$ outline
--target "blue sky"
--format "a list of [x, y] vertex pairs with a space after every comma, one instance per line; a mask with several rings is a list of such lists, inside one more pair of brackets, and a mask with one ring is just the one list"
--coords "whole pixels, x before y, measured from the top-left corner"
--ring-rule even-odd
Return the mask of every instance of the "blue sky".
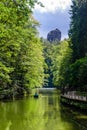
[[45, 7], [43, 8], [37, 5], [36, 6], [34, 11], [34, 15], [35, 19], [39, 21], [40, 25], [40, 27], [38, 29], [40, 36], [41, 37], [42, 37], [46, 38], [49, 31], [53, 30], [57, 28], [61, 31], [62, 35], [62, 39], [66, 38], [68, 37], [68, 33], [70, 21], [70, 17], [69, 13], [71, 2], [71, 0], [38, 0], [42, 2]]

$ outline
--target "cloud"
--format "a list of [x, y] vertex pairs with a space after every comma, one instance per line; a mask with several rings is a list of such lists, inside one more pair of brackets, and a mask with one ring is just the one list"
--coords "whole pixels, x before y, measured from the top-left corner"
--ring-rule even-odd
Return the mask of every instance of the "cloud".
[[40, 12], [41, 13], [48, 13], [46, 12], [55, 13], [57, 11], [63, 11], [70, 7], [71, 3], [71, 0], [38, 0], [46, 7], [41, 7], [38, 5], [35, 6], [35, 10]]
[[36, 12], [34, 13], [34, 17], [38, 20], [41, 26], [38, 28], [39, 34], [40, 32], [40, 37], [42, 37], [46, 38], [48, 33], [50, 33], [48, 32], [57, 28], [61, 31], [62, 35], [62, 39], [67, 38], [68, 37], [68, 33], [70, 21], [69, 10], [65, 10], [64, 12], [56, 12], [53, 14], [49, 13], [45, 13], [41, 14], [40, 12]]

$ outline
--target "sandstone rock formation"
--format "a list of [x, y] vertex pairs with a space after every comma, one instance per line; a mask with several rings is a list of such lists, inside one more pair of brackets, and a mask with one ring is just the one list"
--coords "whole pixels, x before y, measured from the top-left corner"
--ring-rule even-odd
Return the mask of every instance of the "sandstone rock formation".
[[50, 31], [47, 35], [47, 40], [50, 42], [56, 41], [56, 40], [60, 41], [61, 39], [61, 31], [60, 30], [56, 28], [55, 30]]

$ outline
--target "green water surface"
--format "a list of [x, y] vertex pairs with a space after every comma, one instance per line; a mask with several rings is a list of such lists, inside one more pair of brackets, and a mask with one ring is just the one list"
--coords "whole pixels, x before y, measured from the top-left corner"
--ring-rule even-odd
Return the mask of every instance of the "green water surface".
[[87, 115], [77, 114], [76, 115], [74, 111], [72, 114], [72, 112], [60, 105], [59, 101], [59, 97], [57, 94], [53, 94], [47, 95], [47, 94], [45, 95], [39, 95], [41, 96], [37, 99], [32, 98], [34, 97], [30, 97], [26, 99], [23, 99], [10, 102], [0, 102], [0, 130], [85, 130], [83, 129], [87, 130], [86, 126], [83, 124], [81, 124], [84, 119], [85, 125], [87, 121]]

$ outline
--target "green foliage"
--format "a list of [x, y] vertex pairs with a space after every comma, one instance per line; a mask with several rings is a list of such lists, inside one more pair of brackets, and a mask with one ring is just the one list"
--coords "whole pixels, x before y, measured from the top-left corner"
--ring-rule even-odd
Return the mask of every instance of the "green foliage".
[[87, 52], [87, 12], [86, 14], [87, 10], [87, 1], [83, 0], [82, 1], [78, 0], [74, 0], [72, 1], [73, 5], [72, 3], [70, 14], [71, 14], [71, 23], [69, 33], [69, 37], [70, 35], [72, 45], [71, 46], [73, 50], [73, 61], [74, 61], [85, 56]]
[[85, 57], [83, 58], [78, 60], [70, 66], [70, 83], [68, 83], [76, 89], [80, 91], [87, 91], [87, 80], [86, 82], [87, 76], [87, 57]]
[[59, 86], [64, 87], [66, 84], [67, 86], [67, 79], [68, 75], [69, 65], [71, 62], [72, 51], [70, 47], [69, 48], [69, 43], [66, 39], [65, 41], [63, 41], [59, 44], [61, 45], [55, 46], [55, 48], [53, 56], [52, 70], [53, 74], [53, 81], [55, 86]]
[[[13, 68], [7, 67], [2, 62], [0, 62], [0, 84], [3, 85], [3, 87], [5, 87], [6, 83], [11, 83], [11, 79], [9, 75], [13, 71]], [[2, 87], [2, 86], [1, 86]]]
[[67, 85], [68, 83], [68, 79], [69, 81], [68, 76], [69, 68], [69, 64], [71, 64], [72, 56], [72, 50], [69, 46], [69, 43], [71, 43], [67, 40], [62, 41], [59, 43], [60, 42], [52, 43], [47, 42], [49, 41], [44, 40], [44, 53], [45, 61], [48, 67], [47, 70], [45, 68], [45, 73], [49, 75], [48, 80], [48, 86], [51, 87], [55, 86], [57, 87], [61, 87], [61, 88]]
[[71, 23], [70, 27], [69, 34], [71, 41], [70, 46], [71, 44], [72, 51], [73, 49], [72, 65], [70, 65], [69, 74], [69, 86], [71, 86], [71, 88], [76, 89], [74, 90], [79, 89], [81, 91], [86, 91], [87, 89], [87, 83], [86, 79], [87, 77], [86, 66], [87, 62], [86, 64], [87, 57], [86, 59], [87, 51], [87, 12], [86, 14], [87, 10], [87, 1], [85, 0], [79, 1], [81, 0], [73, 0], [72, 3], [70, 14], [71, 14]]
[[55, 51], [55, 47], [59, 45], [59, 41], [55, 41], [50, 43], [50, 42], [44, 39], [41, 39], [43, 43], [44, 48], [44, 52], [45, 64], [46, 62], [45, 67], [45, 83], [44, 87], [54, 87], [53, 80], [53, 75], [52, 68], [53, 60], [53, 56]]
[[25, 82], [28, 84], [25, 84], [31, 87], [41, 87], [43, 85], [44, 81], [44, 68], [43, 70], [44, 66], [43, 67], [44, 63], [44, 59], [42, 55], [43, 55], [42, 50], [43, 49], [41, 45], [40, 40], [36, 39], [38, 38], [33, 38], [31, 43], [30, 44], [28, 52], [28, 56], [27, 61], [23, 64], [26, 64], [23, 66], [27, 68], [25, 68], [27, 72], [25, 76]]
[[39, 25], [37, 21], [33, 18], [32, 14], [32, 10], [34, 7], [35, 3], [38, 3], [38, 1], [34, 1], [28, 0], [30, 1], [22, 0], [24, 1], [17, 0], [9, 1], [11, 0], [5, 1], [7, 0], [1, 0], [0, 3], [0, 48], [0, 81], [1, 85], [0, 88], [2, 88], [1, 91], [7, 90], [8, 91], [11, 93], [11, 96], [19, 94], [24, 94], [25, 91], [28, 92], [28, 89], [32, 87], [40, 87], [43, 85], [44, 79], [44, 65], [43, 50], [42, 45], [39, 39], [36, 37], [38, 33], [37, 34], [36, 26]]

